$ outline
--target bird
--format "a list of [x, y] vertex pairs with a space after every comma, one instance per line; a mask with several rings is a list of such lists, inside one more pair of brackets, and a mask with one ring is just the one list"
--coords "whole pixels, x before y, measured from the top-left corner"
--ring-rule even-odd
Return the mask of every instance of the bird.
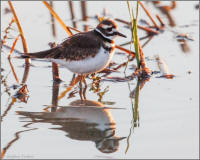
[[[65, 131], [67, 137], [73, 140], [83, 141], [87, 141], [94, 142], [96, 147], [100, 152], [105, 153], [111, 153], [116, 152], [119, 148], [119, 142], [127, 137], [119, 137], [115, 135], [116, 127], [116, 123], [111, 113], [110, 108], [105, 106], [103, 103], [96, 101], [91, 100], [87, 100], [83, 101], [79, 99], [71, 102], [66, 106], [59, 106], [55, 111], [51, 112], [37, 112], [17, 111], [17, 113], [23, 121], [34, 124], [39, 122], [52, 124], [57, 126], [52, 128], [61, 131]], [[114, 108], [120, 110], [124, 108]]]
[[103, 19], [93, 30], [85, 32], [78, 33], [73, 35], [69, 37], [61, 43], [50, 49], [33, 53], [23, 54], [21, 57], [23, 58], [46, 59], [64, 67], [76, 74], [83, 76], [94, 73], [99, 72], [106, 68], [109, 64], [114, 54], [115, 50], [115, 37], [120, 36], [126, 38], [125, 34], [120, 33], [117, 24], [113, 20], [109, 19]]

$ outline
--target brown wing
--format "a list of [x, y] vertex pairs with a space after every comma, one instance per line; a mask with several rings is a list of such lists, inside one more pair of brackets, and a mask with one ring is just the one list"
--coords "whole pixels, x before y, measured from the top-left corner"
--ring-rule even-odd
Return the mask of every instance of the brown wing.
[[78, 60], [83, 59], [90, 56], [94, 57], [95, 55], [98, 51], [101, 45], [99, 44], [101, 44], [99, 40], [96, 36], [93, 31], [89, 31], [91, 32], [80, 33], [75, 35], [64, 41], [61, 45], [64, 50], [63, 51], [58, 58], [61, 59], [65, 58], [66, 60], [69, 59], [74, 60]]
[[41, 58], [39, 59], [46, 58], [59, 58], [64, 49], [61, 47], [60, 46], [47, 50], [37, 52], [24, 54], [19, 57], [23, 58]]
[[98, 38], [95, 34], [94, 31], [90, 31], [90, 32], [79, 33], [70, 37], [59, 45], [54, 48], [48, 50], [32, 53], [27, 54], [22, 56], [22, 58], [47, 58], [62, 59], [78, 60], [83, 59], [89, 56], [95, 56], [95, 55], [98, 51], [100, 47], [100, 42]]

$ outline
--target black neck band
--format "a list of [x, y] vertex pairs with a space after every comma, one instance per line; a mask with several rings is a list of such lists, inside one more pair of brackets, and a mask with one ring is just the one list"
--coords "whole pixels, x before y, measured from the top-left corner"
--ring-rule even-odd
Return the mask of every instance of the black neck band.
[[105, 37], [100, 33], [96, 30], [94, 28], [94, 32], [98, 34], [103, 40], [107, 42], [112, 43], [113, 41], [108, 38]]

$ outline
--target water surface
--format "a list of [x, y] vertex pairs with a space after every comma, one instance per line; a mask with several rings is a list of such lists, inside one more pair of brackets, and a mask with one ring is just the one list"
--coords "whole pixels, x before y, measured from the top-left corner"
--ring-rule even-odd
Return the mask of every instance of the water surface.
[[[165, 31], [152, 39], [144, 48], [144, 53], [147, 60], [148, 67], [154, 71], [158, 71], [157, 63], [154, 59], [154, 55], [159, 54], [165, 61], [169, 68], [169, 72], [175, 75], [174, 79], [157, 78], [160, 74], [152, 75], [149, 81], [145, 83], [139, 94], [139, 121], [137, 121], [137, 127], [133, 127], [133, 119], [132, 104], [129, 87], [133, 91], [137, 85], [137, 80], [126, 82], [113, 82], [105, 81], [100, 83], [102, 92], [108, 85], [109, 87], [103, 97], [102, 102], [98, 102], [99, 96], [91, 91], [89, 91], [91, 80], [87, 80], [88, 84], [87, 97], [88, 101], [84, 105], [80, 105], [79, 96], [77, 92], [73, 98], [68, 98], [68, 94], [58, 102], [58, 108], [45, 110], [46, 107], [52, 104], [53, 87], [55, 90], [59, 88], [59, 95], [64, 91], [71, 80], [73, 74], [64, 68], [60, 68], [60, 76], [63, 81], [59, 86], [53, 85], [51, 67], [51, 63], [36, 61], [32, 61], [33, 67], [31, 67], [27, 82], [28, 94], [29, 96], [26, 104], [20, 101], [12, 102], [12, 96], [17, 90], [10, 88], [9, 92], [5, 92], [5, 84], [1, 83], [1, 149], [7, 148], [4, 158], [23, 159], [32, 158], [30, 159], [44, 158], [48, 159], [61, 158], [111, 158], [116, 159], [121, 158], [125, 159], [132, 158], [197, 158], [199, 154], [199, 35], [199, 10], [194, 9], [197, 2], [181, 1], [177, 2], [177, 8], [171, 11], [173, 17], [176, 24], [176, 27], [167, 26]], [[50, 15], [47, 9], [41, 2], [12, 2], [15, 8], [23, 28], [30, 52], [42, 50], [49, 48], [48, 43], [55, 41], [51, 29]], [[93, 16], [102, 14], [103, 8], [107, 8], [108, 13], [115, 17], [129, 21], [129, 15], [126, 2], [114, 1], [104, 2], [100, 1], [88, 2], [88, 15]], [[4, 79], [8, 75], [6, 82], [9, 88], [16, 83], [11, 71], [7, 58], [9, 50], [3, 48], [1, 55], [1, 68], [5, 69], [1, 73]], [[68, 25], [73, 26], [70, 17], [68, 2], [55, 2], [55, 9], [59, 15]], [[195, 41], [187, 41], [190, 52], [183, 52], [180, 44], [175, 38], [178, 33], [188, 33]], [[1, 7], [1, 31], [5, 30], [12, 17], [12, 14], [4, 14], [4, 8], [8, 6], [7, 2], [3, 1]], [[24, 60], [16, 59], [12, 58], [12, 62], [20, 82], [23, 75], [24, 67], [22, 67]], [[121, 32], [129, 37], [126, 39], [119, 38], [115, 43], [120, 44], [127, 42], [131, 37], [131, 32], [123, 24], [118, 22], [119, 28]], [[150, 3], [145, 4], [154, 16], [157, 12], [166, 24], [169, 20], [157, 9]], [[56, 24], [57, 34], [57, 43], [61, 42], [67, 35], [57, 22]], [[116, 54], [112, 61], [119, 64], [127, 60], [127, 56]], [[76, 18], [81, 18], [81, 13], [79, 2], [74, 2]], [[131, 68], [135, 62], [130, 62], [126, 71], [126, 75], [130, 75], [135, 71]], [[121, 68], [118, 73], [114, 73], [110, 76], [124, 77], [124, 68]], [[98, 22], [94, 19], [89, 19], [88, 24], [95, 28]], [[139, 18], [150, 21], [141, 8]], [[19, 41], [16, 46], [16, 50], [23, 51], [21, 42]], [[84, 23], [80, 22], [78, 26], [81, 31]], [[17, 31], [12, 31], [13, 38], [17, 35]], [[12, 46], [13, 41], [8, 39], [8, 45]], [[143, 31], [139, 31], [139, 36], [145, 35]], [[78, 85], [71, 90], [74, 91], [78, 90]], [[124, 48], [130, 49], [129, 45]], [[13, 27], [17, 30], [17, 26]]]

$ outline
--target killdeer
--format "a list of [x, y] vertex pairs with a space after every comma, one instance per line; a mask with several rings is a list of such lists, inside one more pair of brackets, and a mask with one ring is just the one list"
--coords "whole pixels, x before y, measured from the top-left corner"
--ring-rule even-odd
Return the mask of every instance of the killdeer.
[[114, 40], [117, 36], [126, 37], [126, 36], [119, 32], [117, 26], [115, 22], [109, 19], [105, 19], [99, 23], [96, 28], [90, 31], [76, 34], [70, 37], [64, 41], [60, 44], [53, 48], [48, 50], [32, 53], [27, 54], [22, 56], [24, 58], [34, 58], [47, 59], [53, 62], [63, 66], [70, 70], [72, 72], [84, 76], [88, 74], [95, 73], [101, 71], [108, 66], [113, 56], [115, 48], [115, 44]]
[[119, 142], [126, 137], [119, 137], [115, 135], [116, 123], [113, 117], [109, 108], [104, 106], [102, 103], [96, 101], [88, 100], [76, 100], [72, 102], [67, 106], [61, 106], [54, 112], [35, 112], [17, 111], [17, 115], [18, 114], [25, 117], [19, 117], [24, 121], [30, 123], [30, 120], [33, 124], [40, 122], [45, 123], [49, 123], [60, 127], [53, 127], [54, 131], [56, 129], [66, 132], [67, 134], [66, 136], [74, 140], [94, 142], [96, 147], [100, 152], [107, 153], [111, 153], [116, 152], [119, 148]]
[[53, 62], [63, 66], [70, 70], [71, 72], [83, 75], [85, 75], [101, 71], [106, 67], [107, 67], [111, 60], [113, 56], [115, 48], [115, 44], [114, 39], [118, 36], [127, 37], [118, 31], [118, 28], [115, 22], [109, 19], [105, 19], [99, 23], [95, 29], [90, 31], [76, 34], [70, 37], [60, 44], [53, 48], [48, 50], [32, 53], [27, 54], [29, 55], [23, 55], [22, 58], [34, 58], [47, 59]]

